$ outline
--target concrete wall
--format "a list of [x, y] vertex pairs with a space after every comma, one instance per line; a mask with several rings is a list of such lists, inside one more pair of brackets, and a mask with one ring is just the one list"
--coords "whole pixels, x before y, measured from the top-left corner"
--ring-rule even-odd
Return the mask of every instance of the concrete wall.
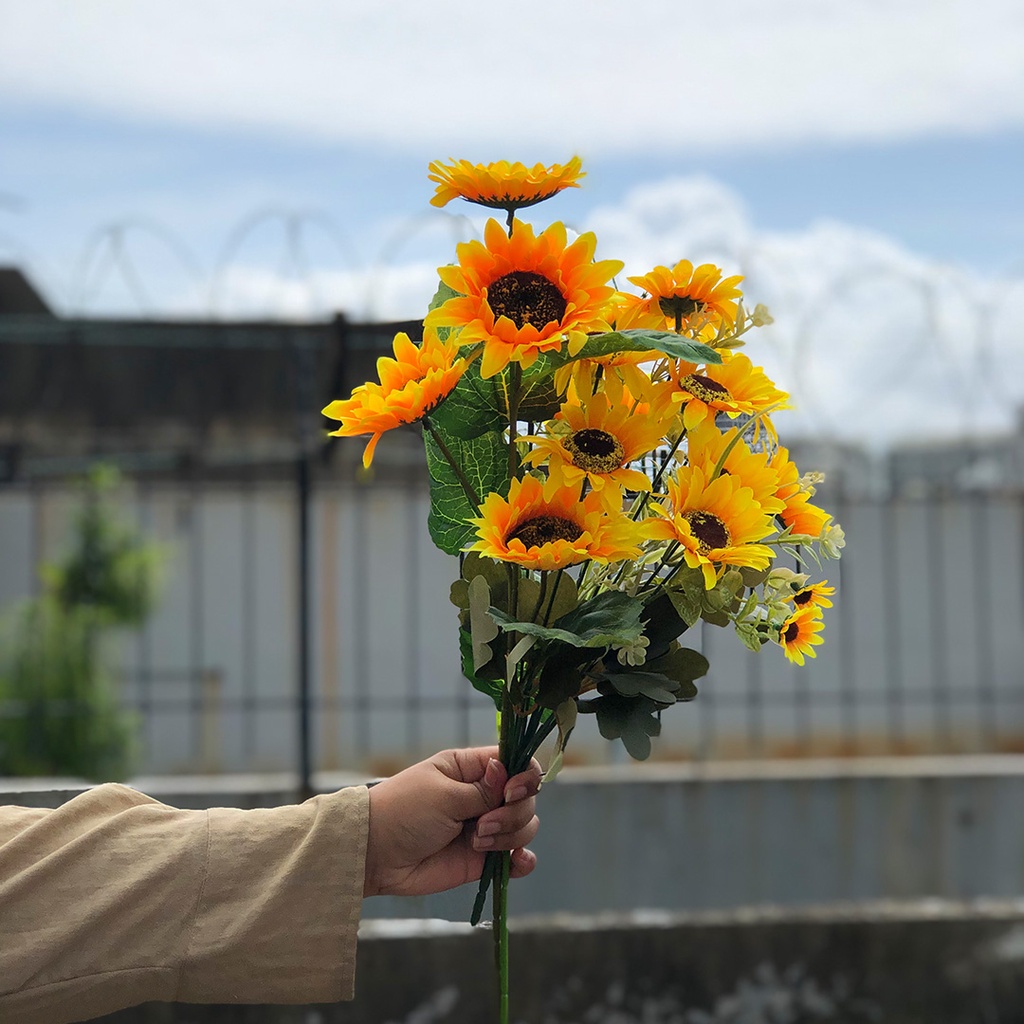
[[[560, 919], [524, 922], [513, 929], [510, 952], [512, 1021], [533, 1024], [797, 1024], [803, 1022], [914, 1024], [1020, 1024], [1024, 1017], [1024, 903], [978, 906], [947, 904], [893, 904], [856, 909], [831, 907], [801, 913], [755, 912], [721, 915]], [[496, 1020], [489, 931], [412, 922], [377, 923], [364, 929], [360, 942], [356, 1000], [352, 1003], [303, 1007], [202, 1007], [153, 1003], [103, 1018], [110, 1024], [465, 1024]]]
[[[543, 826], [534, 846], [540, 860], [534, 875], [511, 886], [513, 1021], [532, 1024], [794, 1024], [815, 1021], [883, 1021], [890, 1024], [1024, 1024], [1024, 756], [656, 765], [568, 769], [539, 796]], [[365, 903], [355, 1003], [313, 1007], [216, 1007], [152, 1004], [106, 1017], [110, 1024], [474, 1024], [493, 1019], [490, 933], [464, 925], [474, 896], [471, 885], [427, 900], [375, 898]], [[294, 799], [289, 776], [237, 776], [202, 779], [139, 778], [139, 787], [177, 806], [269, 806]], [[81, 790], [70, 781], [0, 780], [0, 802], [55, 807]], [[316, 781], [324, 789], [360, 781], [356, 777], [322, 773]]]
[[[533, 845], [540, 863], [531, 878], [513, 884], [511, 902], [514, 914], [721, 910], [753, 905], [796, 907], [833, 902], [935, 898], [958, 900], [1024, 898], [1024, 756], [924, 758], [622, 766], [567, 769], [538, 797], [542, 828]], [[223, 779], [196, 780], [187, 791], [177, 779], [139, 779], [138, 787], [175, 806], [268, 806], [294, 799], [281, 778], [240, 778], [230, 788]], [[474, 888], [415, 899], [375, 898], [365, 904], [364, 917], [468, 919]], [[33, 791], [12, 792], [17, 780], [0, 783], [0, 802], [55, 805], [72, 795], [41, 784]], [[355, 776], [321, 775], [317, 781], [325, 789], [359, 781]]]

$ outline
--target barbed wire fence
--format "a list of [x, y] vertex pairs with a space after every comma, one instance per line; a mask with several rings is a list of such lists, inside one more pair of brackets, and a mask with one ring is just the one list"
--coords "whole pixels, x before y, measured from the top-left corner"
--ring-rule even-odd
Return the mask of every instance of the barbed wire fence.
[[[894, 256], [818, 273], [810, 286], [799, 279], [783, 280], [772, 268], [773, 248], [757, 239], [740, 244], [701, 235], [702, 257], [719, 261], [727, 273], [742, 272], [749, 300], [767, 303], [777, 322], [757, 335], [758, 350], [772, 353], [775, 372], [793, 396], [805, 434], [840, 439], [852, 413], [845, 402], [895, 403], [927, 385], [916, 379], [927, 374], [933, 386], [948, 390], [942, 434], [965, 436], [1013, 423], [1024, 400], [1024, 373], [1006, 372], [1017, 348], [1015, 324], [1024, 314], [1024, 260], [989, 280], [923, 258], [912, 266]], [[208, 267], [178, 231], [156, 218], [127, 215], [100, 224], [87, 235], [75, 264], [63, 272], [9, 227], [0, 227], [0, 255], [28, 270], [61, 312], [71, 316], [108, 315], [210, 319], [327, 319], [339, 312], [367, 322], [420, 317], [432, 290], [430, 268], [453, 259], [454, 244], [479, 237], [481, 221], [445, 211], [432, 211], [400, 221], [366, 259], [345, 227], [327, 210], [276, 204], [255, 208], [230, 227]], [[829, 380], [841, 352], [847, 362], [866, 345], [857, 335], [859, 322], [886, 316], [884, 290], [901, 292], [903, 309], [895, 308], [886, 334], [872, 341], [877, 360], [837, 386]], [[167, 258], [186, 287], [168, 296], [166, 268], [143, 256], [147, 245]], [[402, 262], [412, 244], [426, 242], [427, 259]], [[0, 195], [0, 208], [19, 209], [17, 197]], [[667, 263], [688, 254], [663, 254], [657, 259]]]

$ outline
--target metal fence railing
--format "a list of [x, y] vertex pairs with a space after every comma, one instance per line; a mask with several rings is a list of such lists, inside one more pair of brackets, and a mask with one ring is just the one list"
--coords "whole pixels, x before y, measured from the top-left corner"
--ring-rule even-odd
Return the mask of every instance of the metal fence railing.
[[[323, 442], [315, 410], [372, 373], [372, 363], [403, 325], [165, 324], [0, 318], [0, 614], [38, 591], [40, 568], [63, 550], [77, 494], [68, 477], [100, 458], [123, 467], [119, 512], [164, 551], [165, 578], [157, 610], [141, 629], [117, 637], [108, 653], [124, 704], [138, 714], [142, 769], [149, 772], [268, 770], [386, 769], [446, 745], [490, 741], [494, 731], [493, 708], [462, 679], [457, 664], [456, 617], [447, 595], [457, 564], [432, 546], [426, 531], [428, 496], [419, 440], [413, 432], [393, 434], [381, 444], [371, 477], [359, 471], [359, 441]], [[840, 483], [818, 494], [844, 527], [849, 541], [842, 560], [824, 567], [838, 591], [819, 658], [799, 670], [774, 649], [752, 655], [724, 631], [706, 625], [687, 634], [713, 665], [696, 702], [665, 713], [657, 757], [700, 758], [1024, 750], [1024, 493], [956, 493], [947, 488], [890, 496]], [[594, 760], [625, 756], [584, 721], [573, 740], [573, 756]]]
[[[494, 726], [491, 706], [460, 677], [456, 657], [456, 614], [446, 595], [457, 564], [434, 549], [426, 532], [427, 493], [422, 481], [371, 484], [325, 476], [314, 485], [309, 510], [307, 598], [302, 602], [300, 502], [296, 487], [285, 483], [136, 483], [123, 489], [122, 512], [166, 551], [166, 577], [157, 611], [142, 629], [119, 638], [112, 650], [124, 703], [138, 713], [145, 771], [287, 769], [307, 758], [310, 768], [387, 767], [444, 745], [490, 741]], [[920, 499], [849, 499], [821, 495], [848, 532], [843, 561], [825, 566], [838, 591], [819, 657], [802, 669], [789, 665], [775, 648], [751, 656], [727, 631], [704, 625], [686, 636], [710, 658], [712, 669], [696, 702], [666, 712], [657, 755], [684, 758], [1024, 751], [1024, 501], [1018, 496], [973, 496]], [[37, 483], [0, 489], [0, 608], [32, 593], [38, 564], [59, 550], [73, 499], [65, 483]], [[573, 741], [577, 756], [605, 760], [613, 750], [584, 724]], [[304, 728], [302, 670], [307, 672]]]

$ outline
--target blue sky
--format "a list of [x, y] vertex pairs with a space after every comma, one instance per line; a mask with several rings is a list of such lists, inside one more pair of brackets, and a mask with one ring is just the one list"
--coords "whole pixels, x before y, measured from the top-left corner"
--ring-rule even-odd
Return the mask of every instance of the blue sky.
[[[673, 0], [635, 0], [626, 8], [609, 0], [521, 0], [514, 9], [479, 7], [470, 19], [460, 1], [282, 0], [146, 0], [0, 0], [0, 262], [23, 263], [61, 310], [156, 315], [326, 315], [339, 306], [357, 315], [414, 316], [431, 288], [432, 268], [451, 259], [452, 242], [481, 227], [470, 208], [431, 211], [425, 165], [433, 158], [560, 160], [579, 152], [589, 173], [582, 189], [561, 196], [549, 213], [582, 230], [600, 226], [633, 273], [686, 256], [734, 264], [778, 311], [774, 346], [791, 357], [813, 332], [805, 322], [830, 289], [844, 299], [824, 334], [854, 330], [856, 305], [886, 306], [885, 287], [850, 297], [844, 285], [867, 264], [896, 280], [924, 281], [961, 306], [940, 311], [950, 338], [947, 390], [954, 394], [964, 333], [980, 337], [975, 312], [995, 309], [997, 344], [1013, 346], [1024, 263], [1024, 6], [1007, 0], [774, 0], [725, 0], [712, 7]], [[880, 313], [902, 339], [922, 332], [905, 289]], [[892, 341], [879, 325], [870, 344], [858, 335], [864, 373]], [[895, 417], [920, 424], [923, 406], [894, 397]], [[855, 372], [821, 367], [820, 392]], [[110, 226], [121, 226], [125, 265], [116, 265]], [[302, 236], [290, 250], [285, 228], [289, 215]], [[1004, 418], [962, 416], [985, 427], [1008, 421]]]
[[[230, 231], [249, 215], [266, 208], [323, 211], [346, 233], [359, 258], [371, 260], [390, 223], [429, 214], [426, 163], [439, 152], [424, 145], [407, 149], [272, 136], [243, 129], [228, 133], [164, 123], [147, 123], [8, 99], [0, 108], [0, 243], [4, 257], [16, 257], [19, 244], [67, 271], [80, 258], [92, 232], [104, 224], [135, 216], [160, 224], [178, 236], [205, 268], [215, 261]], [[1024, 258], [1024, 132], [1023, 128], [976, 135], [947, 134], [868, 143], [828, 142], [742, 148], [703, 154], [600, 154], [588, 160], [584, 188], [561, 198], [557, 214], [570, 221], [581, 220], [596, 206], [617, 203], [635, 184], [697, 174], [710, 176], [735, 190], [759, 229], [796, 232], [821, 219], [837, 220], [885, 234], [920, 254], [989, 274], [1021, 271]], [[146, 251], [141, 234], [134, 243]]]

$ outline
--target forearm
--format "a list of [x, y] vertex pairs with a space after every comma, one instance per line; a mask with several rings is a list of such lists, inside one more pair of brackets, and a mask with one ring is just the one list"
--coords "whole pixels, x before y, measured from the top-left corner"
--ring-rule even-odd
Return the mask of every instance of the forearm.
[[363, 886], [368, 803], [363, 787], [315, 798], [302, 805], [256, 810], [183, 811], [165, 806], [123, 786], [101, 786], [52, 811], [0, 814], [0, 1018], [31, 1024], [76, 1021], [147, 1000], [266, 1003], [334, 1001], [352, 996], [356, 936]]

